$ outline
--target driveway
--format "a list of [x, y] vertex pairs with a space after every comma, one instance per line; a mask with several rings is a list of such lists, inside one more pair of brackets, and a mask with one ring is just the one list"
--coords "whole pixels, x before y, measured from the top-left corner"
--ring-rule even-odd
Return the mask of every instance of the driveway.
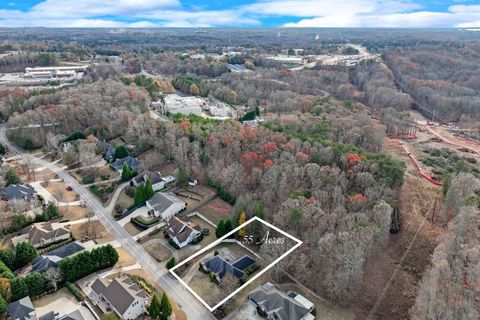
[[126, 216], [117, 222], [121, 225], [120, 226], [124, 227], [127, 223], [131, 221], [131, 219], [138, 216], [142, 216], [148, 218], [148, 213], [149, 209], [145, 206], [142, 206], [127, 216]]

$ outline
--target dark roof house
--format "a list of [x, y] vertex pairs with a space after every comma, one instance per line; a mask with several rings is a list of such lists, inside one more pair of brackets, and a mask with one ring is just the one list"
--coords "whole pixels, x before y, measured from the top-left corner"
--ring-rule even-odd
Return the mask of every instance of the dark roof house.
[[36, 258], [32, 262], [32, 270], [35, 272], [45, 272], [49, 269], [53, 267], [54, 268], [58, 267], [61, 260], [65, 258], [73, 255], [85, 249], [85, 247], [80, 241], [75, 241], [56, 249]]
[[218, 255], [209, 259], [203, 263], [203, 268], [209, 272], [215, 273], [217, 278], [219, 281], [228, 274], [231, 274], [240, 280], [245, 274], [244, 270], [255, 263], [255, 260], [248, 256], [244, 256], [240, 258], [233, 262], [230, 262]]
[[0, 191], [0, 197], [5, 200], [7, 201], [18, 200], [24, 200], [30, 202], [36, 196], [36, 192], [34, 188], [30, 185], [18, 184], [10, 184], [5, 188]]
[[265, 314], [268, 319], [285, 320], [310, 320], [315, 318], [310, 312], [313, 310], [310, 310], [298, 301], [290, 297], [284, 292], [269, 282], [258, 287], [252, 292], [249, 295], [249, 300], [253, 302], [261, 312]]
[[126, 157], [121, 159], [117, 159], [111, 163], [112, 167], [117, 171], [121, 171], [123, 168], [124, 164], [128, 165], [133, 171], [135, 171], [139, 170], [141, 166], [141, 162], [136, 158], [129, 156]]
[[146, 182], [147, 178], [149, 178], [153, 186], [154, 185], [158, 183], [164, 181], [162, 177], [159, 172], [144, 171], [144, 172], [138, 175], [132, 179], [132, 182], [136, 185]]
[[8, 306], [8, 312], [10, 320], [32, 320], [36, 319], [36, 315], [34, 307], [30, 298], [28, 296], [21, 299], [11, 303]]

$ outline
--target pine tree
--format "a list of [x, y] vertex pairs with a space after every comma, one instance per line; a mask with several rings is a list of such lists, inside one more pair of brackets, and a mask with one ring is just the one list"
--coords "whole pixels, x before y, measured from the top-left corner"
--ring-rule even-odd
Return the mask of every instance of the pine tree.
[[225, 236], [225, 222], [222, 220], [220, 220], [215, 231], [215, 233], [217, 238], [221, 238], [224, 234]]
[[147, 178], [147, 180], [145, 184], [144, 195], [145, 193], [145, 200], [147, 200], [154, 195], [154, 192], [151, 180], [149, 179], [151, 178]]
[[233, 228], [231, 220], [227, 219], [229, 220], [226, 220], [225, 224], [225, 228], [224, 233], [223, 235], [227, 234], [233, 230]]
[[168, 320], [172, 313], [172, 307], [167, 296], [164, 291], [160, 304], [161, 314], [160, 319], [163, 320]]
[[157, 295], [155, 293], [150, 304], [147, 309], [149, 317], [152, 319], [159, 319], [162, 313], [161, 305]]
[[135, 205], [138, 205], [144, 202], [145, 200], [145, 185], [142, 183], [136, 188], [134, 197], [134, 201]]
[[166, 264], [166, 268], [169, 269], [173, 268], [175, 264], [175, 257], [171, 257], [167, 262]]
[[184, 167], [182, 166], [181, 165], [178, 169], [177, 180], [177, 184], [180, 186], [185, 186], [187, 182], [187, 175]]
[[128, 181], [132, 176], [132, 171], [130, 167], [126, 164], [124, 164], [122, 169], [121, 180], [124, 181]]

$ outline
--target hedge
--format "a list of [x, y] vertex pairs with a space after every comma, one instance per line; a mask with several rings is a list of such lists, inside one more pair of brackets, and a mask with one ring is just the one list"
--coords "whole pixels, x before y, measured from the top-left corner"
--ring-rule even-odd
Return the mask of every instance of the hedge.
[[83, 301], [85, 298], [84, 296], [76, 286], [70, 282], [67, 281], [65, 284], [66, 288], [72, 293], [79, 302]]

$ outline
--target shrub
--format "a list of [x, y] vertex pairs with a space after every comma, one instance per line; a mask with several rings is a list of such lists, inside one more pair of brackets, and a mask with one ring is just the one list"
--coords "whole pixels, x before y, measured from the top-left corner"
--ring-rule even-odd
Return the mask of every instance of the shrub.
[[173, 268], [175, 265], [175, 257], [171, 257], [167, 262], [166, 264], [166, 268], [169, 269]]
[[67, 281], [65, 284], [66, 288], [74, 295], [77, 300], [78, 301], [82, 301], [85, 299], [83, 294], [81, 292], [75, 285], [70, 282]]

